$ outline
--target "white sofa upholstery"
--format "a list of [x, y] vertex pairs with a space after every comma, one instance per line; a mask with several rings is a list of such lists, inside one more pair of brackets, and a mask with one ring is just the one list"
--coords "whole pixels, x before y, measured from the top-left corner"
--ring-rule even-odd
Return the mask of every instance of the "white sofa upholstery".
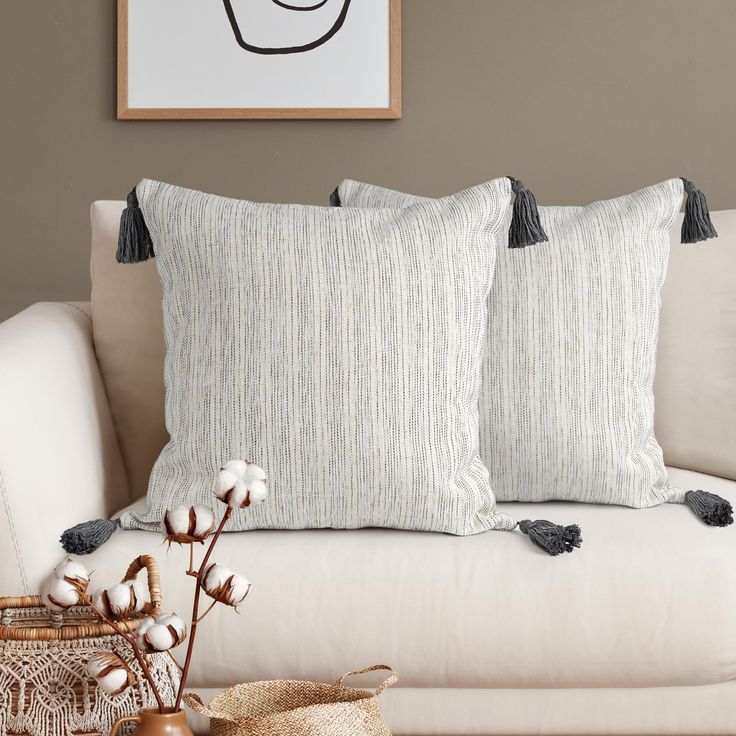
[[95, 518], [112, 512], [128, 501], [127, 480], [93, 346], [89, 305], [39, 303], [0, 324], [0, 518], [1, 588], [3, 595], [36, 592], [45, 567], [59, 555], [58, 537], [65, 527], [83, 518]]
[[[618, 688], [703, 685], [736, 679], [736, 565], [722, 564], [733, 552], [736, 534], [702, 525], [685, 506], [669, 504], [636, 513], [627, 508], [547, 502], [542, 517], [580, 522], [586, 541], [579, 552], [552, 559], [518, 533], [483, 534], [459, 539], [450, 535], [382, 529], [231, 533], [223, 536], [216, 553], [217, 561], [245, 573], [255, 586], [239, 616], [220, 606], [197, 635], [203, 656], [192, 666], [191, 685], [197, 687], [225, 686], [230, 683], [273, 678], [278, 674], [330, 682], [341, 672], [376, 662], [388, 662], [401, 673], [401, 688]], [[115, 570], [139, 549], [159, 558], [166, 586], [167, 605], [181, 612], [190, 609], [191, 581], [180, 576], [188, 560], [175, 546], [167, 553], [156, 534], [124, 531], [86, 559], [93, 570]], [[736, 503], [736, 482], [675, 469], [674, 476], [685, 484], [707, 485]], [[518, 519], [541, 515], [538, 504], [503, 503]]]
[[[268, 531], [225, 535], [216, 557], [251, 577], [255, 589], [240, 614], [218, 609], [202, 628], [191, 684], [202, 692], [254, 678], [303, 677], [330, 680], [355, 667], [386, 661], [402, 675], [399, 684], [383, 696], [387, 719], [397, 734], [736, 734], [736, 565], [732, 563], [736, 528], [706, 528], [683, 506], [667, 505], [647, 510], [554, 503], [541, 505], [503, 504], [514, 516], [578, 521], [584, 529], [584, 546], [573, 554], [550, 559], [517, 533], [493, 533], [467, 538], [386, 530], [278, 532]], [[162, 442], [158, 294], [153, 265], [111, 267], [114, 227], [120, 203], [102, 203], [93, 208], [93, 309], [79, 304], [38, 304], [0, 325], [0, 554], [0, 591], [4, 594], [32, 593], [62, 553], [57, 541], [61, 530], [79, 521], [105, 515], [136, 502], [146, 470]], [[665, 431], [667, 456], [679, 464], [732, 477], [736, 452], [736, 290], [729, 275], [708, 276], [700, 263], [675, 268], [678, 280], [666, 295], [657, 410], [678, 426]], [[180, 574], [186, 562], [176, 547], [167, 553], [156, 534], [121, 531], [87, 560], [98, 585], [115, 580], [136, 555], [150, 551], [161, 561], [166, 606], [187, 614], [192, 582]], [[675, 483], [719, 492], [736, 503], [736, 481], [673, 469]], [[736, 246], [736, 216], [718, 212], [714, 218], [726, 241]], [[686, 344], [676, 325], [687, 318], [692, 340]], [[707, 358], [697, 386], [698, 364], [690, 349]], [[687, 305], [703, 304], [700, 322]], [[693, 436], [692, 449], [684, 438], [689, 425]]]

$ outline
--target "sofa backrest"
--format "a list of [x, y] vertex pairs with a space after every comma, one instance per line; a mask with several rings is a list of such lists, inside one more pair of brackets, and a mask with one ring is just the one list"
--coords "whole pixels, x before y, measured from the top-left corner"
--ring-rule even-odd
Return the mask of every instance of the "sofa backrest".
[[98, 201], [91, 206], [91, 230], [92, 238], [91, 265], [93, 333], [96, 353], [106, 388], [122, 454], [128, 477], [131, 500], [145, 494], [151, 469], [159, 453], [168, 440], [164, 419], [164, 392], [163, 369], [165, 354], [160, 283], [154, 259], [140, 264], [120, 265], [115, 260], [119, 222], [125, 201]]
[[736, 475], [736, 209], [711, 213], [719, 238], [694, 245], [683, 245], [679, 242], [681, 215], [673, 233], [667, 274], [662, 292], [662, 309], [654, 390], [655, 396], [655, 433], [663, 449], [666, 462], [671, 465], [734, 479]]
[[[684, 246], [679, 243], [679, 221], [673, 236], [668, 274], [662, 294], [661, 326], [655, 383], [656, 431], [668, 464], [736, 479], [736, 209], [711, 214], [720, 238], [701, 244]], [[151, 467], [168, 438], [164, 422], [164, 396], [163, 369], [165, 351], [162, 322], [161, 289], [154, 261], [133, 265], [120, 265], [114, 262], [119, 220], [124, 201], [96, 201], [92, 206], [91, 298], [95, 346], [128, 475], [131, 499], [145, 494]]]

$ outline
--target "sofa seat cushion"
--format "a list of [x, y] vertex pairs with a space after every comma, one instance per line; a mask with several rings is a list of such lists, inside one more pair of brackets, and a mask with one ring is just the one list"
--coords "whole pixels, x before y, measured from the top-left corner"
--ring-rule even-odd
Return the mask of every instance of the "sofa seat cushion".
[[[533, 733], [548, 736], [707, 736], [736, 733], [736, 680], [713, 685], [653, 688], [599, 688], [521, 689], [403, 688], [397, 685], [385, 691], [380, 697], [380, 708], [393, 736], [446, 736], [450, 734], [469, 736], [528, 736]], [[196, 734], [208, 734], [209, 721], [197, 716], [192, 724]], [[203, 702], [208, 703], [222, 690], [214, 689], [198, 689]]]
[[[223, 535], [213, 559], [246, 574], [255, 586], [239, 614], [220, 605], [199, 628], [198, 653], [192, 668], [192, 687], [219, 687], [242, 681], [286, 677], [328, 680], [359, 666], [389, 662], [400, 674], [402, 687], [513, 688], [634, 687], [707, 684], [736, 678], [736, 527], [711, 528], [697, 522], [685, 506], [667, 504], [647, 510], [556, 502], [540, 504], [500, 504], [517, 518], [547, 518], [581, 523], [585, 544], [574, 554], [551, 559], [517, 531], [464, 537], [383, 529], [243, 532]], [[138, 553], [153, 553], [161, 563], [165, 609], [189, 615], [193, 581], [183, 576], [187, 551], [174, 546], [167, 553], [159, 536], [148, 532], [118, 531], [106, 545], [86, 559], [95, 585], [110, 583]], [[673, 480], [686, 487], [709, 489], [736, 502], [736, 482], [673, 469]]]

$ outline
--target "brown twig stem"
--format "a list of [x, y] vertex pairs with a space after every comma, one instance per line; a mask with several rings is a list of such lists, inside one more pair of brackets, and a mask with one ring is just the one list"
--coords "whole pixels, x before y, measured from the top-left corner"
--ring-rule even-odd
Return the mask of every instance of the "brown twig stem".
[[182, 667], [174, 655], [171, 651], [172, 650], [168, 650], [169, 657], [170, 657], [173, 662], [180, 671], [180, 673], [183, 669]]
[[203, 578], [209, 559], [225, 525], [232, 515], [233, 509], [228, 506], [207, 550], [197, 573], [196, 589], [194, 595], [192, 616], [186, 655], [182, 672], [180, 683], [174, 708], [175, 712], [179, 710], [189, 672], [198, 623], [200, 593], [201, 591]]
[[95, 613], [107, 624], [113, 628], [117, 634], [121, 636], [128, 642], [132, 649], [135, 657], [139, 664], [145, 678], [148, 682], [156, 699], [159, 711], [162, 715], [164, 713], [165, 705], [154, 680], [149, 667], [133, 636], [120, 627], [116, 622], [109, 618], [100, 610], [94, 605], [90, 597], [85, 594], [79, 597], [85, 604], [90, 606]]
[[209, 607], [207, 608], [203, 614], [198, 617], [197, 622], [198, 623], [200, 623], [213, 609], [217, 604], [218, 602], [217, 600], [213, 600]]
[[189, 567], [187, 573], [188, 575], [192, 575], [196, 574], [194, 567], [194, 544], [190, 542], [189, 547]]

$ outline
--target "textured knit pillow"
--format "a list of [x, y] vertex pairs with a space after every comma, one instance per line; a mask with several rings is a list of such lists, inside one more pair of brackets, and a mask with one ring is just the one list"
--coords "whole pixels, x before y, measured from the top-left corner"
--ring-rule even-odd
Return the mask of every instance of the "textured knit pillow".
[[177, 505], [210, 502], [216, 470], [231, 457], [252, 458], [268, 472], [270, 493], [266, 501], [236, 515], [229, 529], [277, 528], [281, 529], [387, 527], [468, 534], [517, 526], [509, 516], [497, 513], [486, 469], [478, 456], [478, 396], [487, 299], [496, 260], [495, 236], [509, 207], [512, 183], [505, 177], [443, 199], [418, 203], [403, 209], [354, 209], [254, 203], [219, 197], [145, 179], [137, 186], [123, 227], [140, 227], [141, 214], [149, 232], [163, 286], [166, 355], [166, 420], [171, 439], [157, 461], [150, 480], [146, 513], [123, 513], [123, 527], [157, 530], [164, 511]]
[[[653, 433], [654, 402], [652, 393], [660, 306], [659, 294], [667, 266], [671, 230], [682, 200], [684, 185], [688, 192], [682, 242], [692, 242], [715, 236], [702, 192], [678, 177], [619, 198], [579, 207], [540, 207], [540, 219], [550, 241], [544, 246], [517, 251], [499, 247], [495, 284], [489, 298], [489, 324], [480, 398], [480, 452], [499, 500], [541, 501], [554, 499], [648, 507], [664, 502], [688, 503], [705, 522], [721, 526], [732, 522], [730, 503], [704, 492], [691, 493], [670, 485], [661, 450]], [[331, 201], [346, 207], [412, 206], [423, 198], [353, 181], [342, 182]]]

